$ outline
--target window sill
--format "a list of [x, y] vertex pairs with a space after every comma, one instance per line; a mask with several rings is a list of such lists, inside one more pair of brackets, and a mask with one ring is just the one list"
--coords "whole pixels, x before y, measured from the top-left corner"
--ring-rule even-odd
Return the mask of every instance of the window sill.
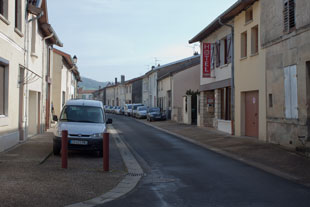
[[20, 37], [24, 37], [23, 33], [17, 28], [14, 29], [14, 30]]
[[0, 14], [0, 18], [5, 24], [10, 25], [10, 23], [7, 18]]
[[31, 57], [38, 58], [38, 55], [35, 53], [31, 52]]
[[253, 18], [252, 20], [250, 20], [246, 22], [245, 22], [244, 26], [248, 25], [253, 22]]
[[251, 54], [250, 58], [251, 57], [258, 56], [259, 54], [259, 52], [258, 52]]
[[9, 118], [7, 116], [1, 115], [0, 116], [0, 127], [7, 126], [9, 125]]
[[240, 61], [242, 61], [248, 58], [247, 57], [247, 56], [240, 58]]

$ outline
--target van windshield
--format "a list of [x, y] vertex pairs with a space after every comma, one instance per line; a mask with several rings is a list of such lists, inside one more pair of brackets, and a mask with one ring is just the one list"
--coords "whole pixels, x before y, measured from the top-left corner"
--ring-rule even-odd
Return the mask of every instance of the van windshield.
[[82, 106], [65, 106], [63, 110], [62, 111], [60, 118], [60, 121], [74, 122], [78, 122], [97, 123], [104, 123], [104, 118], [102, 109], [100, 107]]

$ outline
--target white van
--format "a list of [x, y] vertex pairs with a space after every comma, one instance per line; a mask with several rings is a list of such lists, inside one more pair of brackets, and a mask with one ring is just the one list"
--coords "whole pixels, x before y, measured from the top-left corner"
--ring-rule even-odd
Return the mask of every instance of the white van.
[[107, 120], [104, 112], [103, 105], [101, 101], [88, 100], [69, 100], [65, 105], [62, 110], [60, 117], [54, 116], [52, 120], [57, 121], [54, 133], [53, 146], [53, 153], [56, 155], [60, 155], [61, 145], [62, 130], [68, 130], [68, 150], [87, 150], [98, 151], [100, 156], [102, 155], [103, 147], [102, 148], [103, 142], [103, 135], [106, 131], [106, 124], [112, 123], [112, 119]]

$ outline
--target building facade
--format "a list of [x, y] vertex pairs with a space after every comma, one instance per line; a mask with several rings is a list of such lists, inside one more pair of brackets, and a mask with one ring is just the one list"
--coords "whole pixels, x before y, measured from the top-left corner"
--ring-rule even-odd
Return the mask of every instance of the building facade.
[[310, 45], [310, 15], [309, 17], [310, 2], [306, 0], [261, 0], [261, 45], [264, 49], [266, 54], [266, 60], [265, 65], [266, 69], [267, 97], [267, 137], [268, 141], [290, 147], [297, 147], [305, 145], [309, 142], [310, 132], [309, 122], [310, 112], [309, 104], [310, 102]]

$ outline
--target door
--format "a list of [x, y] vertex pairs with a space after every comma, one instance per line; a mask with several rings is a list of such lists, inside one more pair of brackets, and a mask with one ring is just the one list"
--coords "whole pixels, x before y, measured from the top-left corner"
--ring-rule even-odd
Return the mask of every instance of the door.
[[259, 108], [258, 91], [255, 91], [251, 92], [246, 92], [245, 95], [245, 136], [256, 137], [258, 137], [258, 130], [259, 124], [258, 126], [259, 120]]

